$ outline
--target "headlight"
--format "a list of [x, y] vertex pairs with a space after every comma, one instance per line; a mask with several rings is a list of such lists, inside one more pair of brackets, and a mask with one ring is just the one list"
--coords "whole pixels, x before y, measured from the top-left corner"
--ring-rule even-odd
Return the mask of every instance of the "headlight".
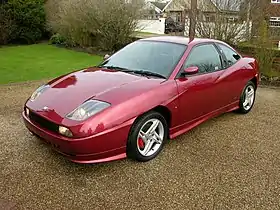
[[102, 101], [94, 100], [88, 100], [80, 106], [66, 116], [69, 120], [70, 119], [78, 121], [82, 121], [85, 120], [90, 117], [105, 109], [110, 106], [110, 104]]
[[44, 85], [40, 87], [31, 95], [30, 100], [33, 101], [40, 95], [48, 88], [49, 88], [49, 85]]

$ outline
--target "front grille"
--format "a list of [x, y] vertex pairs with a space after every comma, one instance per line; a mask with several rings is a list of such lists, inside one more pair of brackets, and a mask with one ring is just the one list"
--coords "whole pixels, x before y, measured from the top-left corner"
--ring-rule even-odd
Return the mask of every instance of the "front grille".
[[41, 127], [53, 132], [58, 133], [59, 127], [59, 126], [52, 122], [46, 119], [31, 111], [30, 110], [29, 116], [30, 120], [34, 123], [40, 126]]

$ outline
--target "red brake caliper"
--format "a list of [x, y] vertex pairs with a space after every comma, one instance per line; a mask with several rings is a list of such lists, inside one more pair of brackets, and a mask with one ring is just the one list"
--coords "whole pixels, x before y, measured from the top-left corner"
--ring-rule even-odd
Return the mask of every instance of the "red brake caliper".
[[144, 143], [143, 139], [139, 137], [138, 140], [138, 145], [140, 149], [144, 149]]

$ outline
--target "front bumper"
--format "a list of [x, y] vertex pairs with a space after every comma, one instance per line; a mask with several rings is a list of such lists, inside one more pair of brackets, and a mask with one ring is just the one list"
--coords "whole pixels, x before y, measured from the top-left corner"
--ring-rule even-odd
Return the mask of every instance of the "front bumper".
[[44, 140], [48, 143], [52, 145], [53, 149], [57, 151], [70, 159], [71, 161], [79, 163], [95, 163], [106, 162], [126, 158], [126, 143], [128, 136], [129, 130], [131, 126], [130, 122], [128, 122], [100, 134], [84, 138], [74, 139], [65, 137], [53, 132], [46, 130], [42, 128], [38, 125], [30, 121], [24, 111], [22, 114], [24, 122], [29, 131], [35, 134]]

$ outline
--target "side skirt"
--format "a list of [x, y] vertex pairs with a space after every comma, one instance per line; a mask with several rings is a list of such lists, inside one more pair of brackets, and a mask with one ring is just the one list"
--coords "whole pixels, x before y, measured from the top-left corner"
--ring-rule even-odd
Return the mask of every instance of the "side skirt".
[[180, 135], [181, 135], [194, 128], [206, 121], [213, 118], [218, 116], [224, 113], [231, 112], [238, 109], [239, 107], [239, 101], [237, 101], [227, 106], [221, 108], [210, 113], [195, 119], [182, 125], [180, 125], [176, 127], [170, 129], [170, 139], [173, 139]]

